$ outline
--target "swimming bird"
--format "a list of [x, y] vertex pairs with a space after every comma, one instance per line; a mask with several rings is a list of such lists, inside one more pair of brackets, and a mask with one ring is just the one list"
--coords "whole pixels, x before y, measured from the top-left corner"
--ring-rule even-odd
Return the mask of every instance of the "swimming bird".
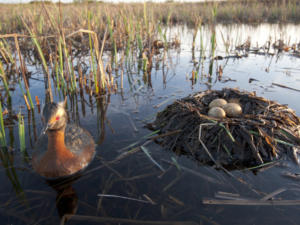
[[32, 164], [33, 168], [37, 173], [46, 178], [58, 178], [70, 176], [86, 168], [93, 159], [95, 154], [95, 144], [93, 139], [89, 132], [77, 125], [67, 123], [67, 113], [65, 109], [66, 99], [64, 102], [56, 103], [52, 102], [45, 105], [42, 112], [42, 119], [45, 125], [44, 130], [36, 143], [32, 157]]

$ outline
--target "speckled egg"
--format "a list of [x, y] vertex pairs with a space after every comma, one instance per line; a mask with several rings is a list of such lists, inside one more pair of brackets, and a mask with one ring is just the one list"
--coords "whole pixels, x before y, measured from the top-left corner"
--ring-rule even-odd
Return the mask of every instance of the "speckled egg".
[[225, 111], [227, 116], [230, 117], [237, 117], [241, 115], [242, 113], [242, 109], [240, 105], [236, 103], [228, 103], [222, 107]]
[[208, 112], [208, 116], [216, 118], [220, 118], [220, 119], [225, 117], [226, 115], [225, 111], [220, 107], [215, 107], [211, 108]]
[[210, 102], [209, 107], [210, 108], [217, 107], [221, 107], [227, 104], [227, 101], [225, 99], [219, 98], [218, 99], [214, 99], [214, 100]]

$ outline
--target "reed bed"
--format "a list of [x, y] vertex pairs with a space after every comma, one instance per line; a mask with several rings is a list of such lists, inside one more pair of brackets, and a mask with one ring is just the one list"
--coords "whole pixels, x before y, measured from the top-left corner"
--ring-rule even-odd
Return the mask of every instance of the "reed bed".
[[[10, 26], [6, 26], [7, 23], [2, 24], [1, 29], [4, 35], [0, 35], [1, 42], [0, 49], [1, 71], [8, 71], [22, 75], [22, 79], [26, 90], [24, 98], [29, 110], [34, 108], [27, 81], [29, 74], [26, 65], [38, 64], [42, 66], [46, 80], [45, 87], [47, 92], [46, 97], [49, 101], [53, 101], [51, 76], [53, 77], [55, 88], [64, 95], [77, 93], [80, 89], [85, 88], [90, 95], [114, 92], [122, 85], [117, 83], [115, 78], [119, 76], [118, 70], [124, 62], [130, 62], [129, 66], [137, 62], [140, 66], [138, 70], [143, 72], [146, 78], [152, 68], [152, 56], [160, 53], [158, 49], [162, 47], [166, 50], [169, 47], [179, 47], [179, 40], [167, 40], [166, 33], [166, 27], [162, 28], [159, 24], [164, 24], [162, 20], [155, 20], [153, 9], [149, 8], [147, 2], [142, 7], [142, 14], [133, 12], [130, 4], [119, 6], [108, 4], [82, 5], [72, 4], [68, 5], [58, 4], [42, 4], [14, 5], [0, 5], [6, 12], [14, 16], [9, 19]], [[102, 59], [104, 50], [110, 52], [111, 60], [104, 63]], [[160, 46], [156, 45], [158, 38], [162, 38], [163, 42]], [[1, 72], [4, 83], [6, 79], [3, 72]], [[91, 67], [87, 66], [86, 57], [90, 58], [88, 63]], [[169, 12], [167, 22], [172, 16]], [[121, 75], [125, 71], [122, 67]]]

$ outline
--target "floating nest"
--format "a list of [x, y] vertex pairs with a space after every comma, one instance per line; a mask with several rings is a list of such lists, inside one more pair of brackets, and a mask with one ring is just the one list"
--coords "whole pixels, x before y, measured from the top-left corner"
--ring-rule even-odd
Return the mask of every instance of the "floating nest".
[[[229, 169], [235, 169], [256, 166], [289, 156], [298, 161], [297, 154], [298, 148], [300, 144], [300, 120], [296, 115], [294, 111], [288, 107], [255, 95], [256, 93], [244, 92], [234, 89], [224, 89], [220, 91], [207, 91], [198, 93], [176, 101], [170, 105], [163, 111], [157, 114], [156, 120], [151, 124], [153, 129], [160, 129], [160, 134], [158, 142], [163, 145], [165, 149], [171, 150], [179, 154], [187, 155], [202, 163], [210, 165], [214, 164], [221, 165]], [[242, 114], [237, 117], [219, 119], [208, 116], [209, 104], [211, 101], [218, 98], [222, 98], [230, 102], [238, 102], [242, 108]]]

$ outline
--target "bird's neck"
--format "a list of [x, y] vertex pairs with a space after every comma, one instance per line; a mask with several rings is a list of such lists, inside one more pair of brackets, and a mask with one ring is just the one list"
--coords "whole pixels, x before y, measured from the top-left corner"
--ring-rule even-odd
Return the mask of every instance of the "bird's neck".
[[53, 154], [60, 155], [70, 156], [73, 154], [66, 148], [65, 143], [65, 129], [59, 129], [61, 130], [49, 131], [47, 132], [48, 138], [48, 149], [47, 147], [48, 152], [55, 153]]

